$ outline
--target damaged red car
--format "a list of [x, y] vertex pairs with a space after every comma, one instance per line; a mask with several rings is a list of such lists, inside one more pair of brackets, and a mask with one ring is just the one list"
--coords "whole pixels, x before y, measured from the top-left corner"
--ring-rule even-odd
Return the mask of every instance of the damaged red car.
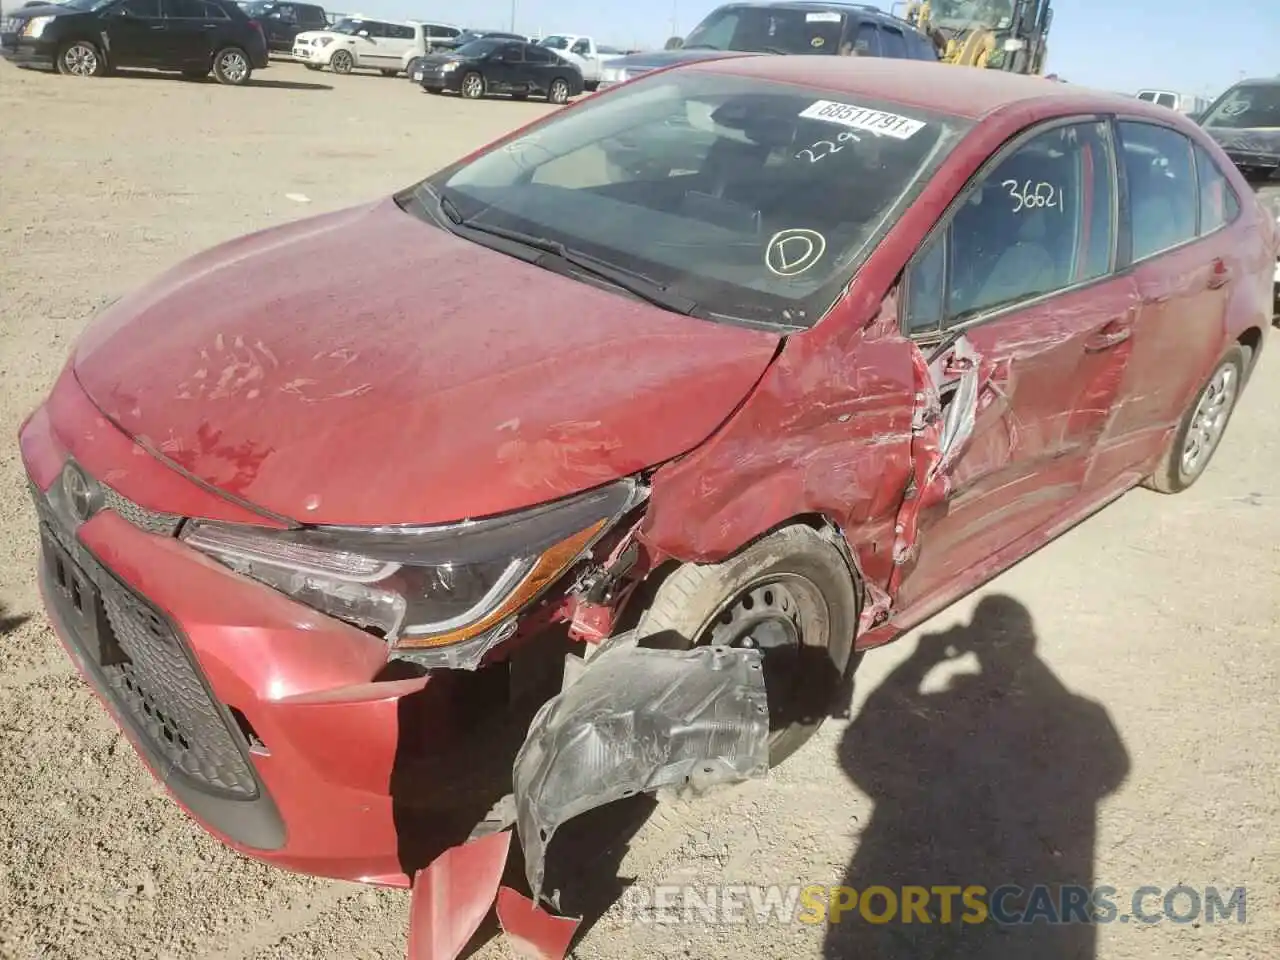
[[85, 331], [48, 398], [21, 427], [21, 450], [39, 517], [43, 597], [61, 640], [157, 777], [205, 828], [247, 855], [315, 874], [402, 886], [443, 848], [515, 825], [536, 901], [550, 835], [567, 819], [625, 795], [759, 777], [799, 747], [834, 708], [861, 651], [892, 639], [1137, 485], [1176, 494], [1203, 475], [1265, 341], [1271, 312], [1277, 226], [1221, 149], [1188, 119], [1138, 101], [1001, 73], [891, 60], [746, 56], [656, 72], [544, 118], [390, 198], [270, 229], [200, 254], [109, 306]]

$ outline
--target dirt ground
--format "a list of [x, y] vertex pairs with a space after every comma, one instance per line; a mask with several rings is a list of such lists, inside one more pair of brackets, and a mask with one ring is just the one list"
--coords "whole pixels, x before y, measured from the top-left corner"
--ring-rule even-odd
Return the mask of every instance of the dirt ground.
[[[1141, 885], [1247, 886], [1248, 923], [1110, 924], [1079, 936], [937, 942], [919, 928], [772, 926], [630, 926], [615, 905], [575, 948], [581, 958], [1033, 956], [1035, 960], [1280, 958], [1280, 508], [1279, 356], [1264, 355], [1212, 469], [1192, 491], [1175, 498], [1137, 491], [862, 666], [851, 720], [834, 722], [770, 778], [654, 817], [630, 842], [617, 873], [638, 883], [983, 883], [1076, 876], [1128, 892]], [[250, 230], [387, 194], [548, 108], [538, 105], [428, 97], [403, 80], [310, 73], [295, 65], [274, 65], [251, 90], [153, 77], [72, 80], [0, 66], [0, 437], [0, 613], [4, 618], [0, 671], [0, 956], [27, 958], [402, 958], [408, 894], [293, 876], [237, 857], [206, 836], [158, 788], [65, 659], [40, 610], [35, 583], [36, 529], [13, 436], [52, 382], [78, 332], [104, 303], [185, 256]], [[932, 665], [943, 642], [964, 651], [945, 679]], [[480, 948], [481, 959], [508, 955], [497, 939]]]

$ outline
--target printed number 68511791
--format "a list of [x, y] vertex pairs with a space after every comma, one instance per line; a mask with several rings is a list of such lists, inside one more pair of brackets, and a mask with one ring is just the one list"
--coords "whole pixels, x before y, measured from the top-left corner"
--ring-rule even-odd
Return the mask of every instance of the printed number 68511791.
[[1028, 209], [1054, 209], [1060, 212], [1065, 210], [1062, 190], [1046, 182], [1033, 183], [1029, 180], [1020, 183], [1016, 180], [1010, 179], [1002, 182], [1002, 186], [1007, 189], [1011, 198], [1017, 201], [1017, 206], [1013, 209], [1015, 213]]

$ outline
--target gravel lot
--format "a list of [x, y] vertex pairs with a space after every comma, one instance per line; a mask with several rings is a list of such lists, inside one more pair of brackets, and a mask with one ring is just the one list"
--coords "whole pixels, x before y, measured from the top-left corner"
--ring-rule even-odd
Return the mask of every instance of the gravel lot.
[[[1036, 959], [1280, 957], [1280, 726], [1278, 436], [1280, 358], [1265, 355], [1214, 466], [1195, 490], [1174, 499], [1137, 491], [896, 645], [866, 658], [850, 721], [835, 722], [771, 778], [653, 818], [621, 852], [619, 875], [641, 882], [984, 883], [1067, 877], [1131, 890], [1142, 884], [1248, 886], [1248, 924], [1111, 924], [1089, 931], [1021, 932], [949, 943], [932, 928], [767, 926], [626, 926], [616, 907], [599, 920], [576, 949], [581, 957], [1032, 957]], [[549, 108], [541, 105], [428, 97], [403, 80], [320, 74], [277, 63], [249, 90], [147, 76], [78, 81], [0, 66], [0, 435], [0, 615], [4, 616], [0, 687], [0, 956], [28, 958], [403, 957], [408, 895], [288, 875], [235, 856], [207, 837], [164, 796], [65, 660], [39, 608], [34, 573], [37, 536], [13, 437], [22, 417], [40, 401], [85, 322], [107, 301], [191, 253], [250, 230], [386, 194]], [[968, 672], [948, 686], [926, 659], [942, 633], [968, 653], [950, 672]], [[928, 674], [924, 687], [914, 680], [881, 683], [897, 669]], [[498, 939], [480, 948], [480, 958], [507, 956]]]

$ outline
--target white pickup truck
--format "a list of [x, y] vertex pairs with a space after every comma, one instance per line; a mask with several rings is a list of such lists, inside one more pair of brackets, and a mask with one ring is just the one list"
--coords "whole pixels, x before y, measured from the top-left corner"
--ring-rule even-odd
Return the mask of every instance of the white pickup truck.
[[609, 61], [625, 55], [625, 51], [605, 46], [598, 46], [592, 37], [568, 34], [551, 34], [538, 41], [539, 45], [553, 50], [560, 56], [578, 66], [584, 76], [585, 86], [588, 91], [595, 90], [601, 81], [605, 64]]

